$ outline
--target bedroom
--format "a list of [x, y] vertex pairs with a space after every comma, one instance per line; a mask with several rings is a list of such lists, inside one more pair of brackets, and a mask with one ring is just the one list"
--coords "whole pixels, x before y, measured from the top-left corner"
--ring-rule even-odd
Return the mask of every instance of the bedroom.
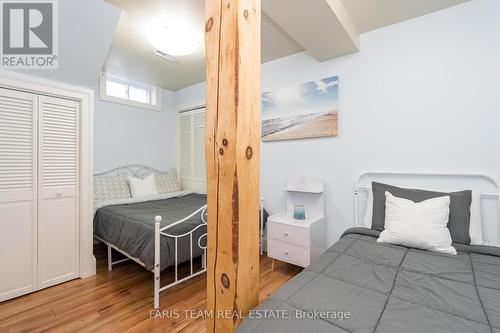
[[[147, 253], [139, 263], [127, 260], [108, 267], [108, 246], [94, 238], [94, 175], [122, 176], [121, 183], [129, 191], [129, 174], [142, 178], [152, 173], [177, 171], [181, 191], [205, 193], [205, 167], [207, 174], [210, 211], [211, 181], [221, 181], [219, 205], [231, 213], [233, 185], [213, 178], [213, 160], [204, 160], [205, 129], [200, 115], [207, 104], [206, 125], [214, 120], [213, 79], [205, 83], [206, 71], [214, 70], [213, 39], [203, 41], [204, 33], [232, 34], [229, 25], [209, 24], [207, 11], [219, 1], [190, 1], [184, 6], [175, 1], [154, 1], [139, 5], [137, 1], [57, 1], [56, 32], [57, 68], [34, 69], [2, 68], [0, 75], [1, 90], [24, 102], [14, 107], [5, 95], [0, 110], [0, 248], [1, 276], [0, 331], [202, 331], [231, 332], [237, 324], [241, 332], [318, 331], [497, 332], [500, 328], [499, 298], [500, 262], [495, 245], [500, 242], [498, 203], [499, 156], [496, 152], [499, 98], [495, 84], [500, 73], [499, 2], [494, 0], [391, 1], [387, 0], [299, 1], [230, 1], [239, 6], [262, 6], [262, 11], [248, 12], [248, 19], [261, 12], [261, 29], [250, 19], [254, 33], [261, 31], [260, 43], [248, 30], [240, 30], [239, 47], [247, 47], [240, 75], [259, 75], [261, 80], [232, 80], [229, 71], [217, 78], [234, 89], [221, 89], [222, 101], [234, 100], [236, 91], [242, 94], [239, 101], [254, 101], [244, 123], [251, 124], [253, 149], [238, 144], [242, 138], [217, 136], [216, 158], [226, 158], [241, 148], [254, 171], [239, 173], [240, 221], [239, 230], [249, 250], [231, 247], [230, 237], [218, 237], [228, 247], [239, 273], [227, 272], [219, 265], [227, 259], [223, 252], [216, 271], [210, 255], [203, 259], [205, 240], [194, 240], [193, 274], [200, 273], [156, 294], [155, 277], [160, 277], [159, 289], [175, 281], [175, 241], [162, 234], [160, 256], [154, 255], [154, 217], [161, 214], [163, 223], [172, 223], [203, 207], [199, 202], [183, 211], [162, 206], [159, 214], [148, 212]], [[384, 245], [375, 241], [389, 216], [381, 217], [386, 201], [397, 201], [409, 194], [393, 191], [393, 199], [372, 191], [372, 181], [401, 187], [425, 189], [445, 193], [472, 189], [470, 201], [465, 206], [466, 225], [476, 226], [458, 240], [454, 222], [446, 226], [458, 255], [412, 249], [423, 244]], [[197, 26], [196, 50], [173, 63], [156, 55], [149, 35], [134, 25], [142, 16], [161, 15], [160, 5], [179, 5], [162, 10]], [[289, 126], [308, 118], [288, 119], [287, 109], [302, 107], [312, 86], [332, 92], [330, 103], [338, 108], [327, 137], [312, 137], [317, 126], [309, 126], [302, 139]], [[293, 309], [326, 311], [327, 320], [273, 318]], [[179, 246], [178, 280], [191, 275], [189, 247]], [[107, 100], [101, 91], [106, 84], [129, 87], [123, 101]], [[260, 139], [260, 117], [263, 126], [282, 126], [274, 135], [292, 135], [291, 140]], [[264, 234], [264, 253], [259, 257], [260, 203], [270, 215]], [[238, 286], [238, 316], [210, 316], [210, 309], [234, 311], [234, 302], [226, 302]], [[130, 216], [113, 210], [140, 207], [140, 203], [121, 203], [103, 207], [101, 213]], [[135, 106], [130, 98], [131, 87], [146, 94], [150, 106]], [[117, 251], [132, 251], [96, 235], [112, 246], [112, 262], [127, 259]], [[80, 146], [65, 146], [69, 127], [80, 124], [78, 131], [69, 132]], [[279, 222], [279, 212], [298, 217], [296, 225]], [[166, 269], [151, 273], [156, 260], [170, 259]], [[221, 231], [231, 222], [232, 213], [218, 216]], [[321, 104], [318, 97], [300, 117], [307, 116]], [[369, 228], [343, 236], [344, 231], [362, 224]], [[208, 218], [208, 252], [215, 235]], [[267, 117], [276, 109], [284, 115], [277, 121]], [[236, 56], [229, 51], [222, 59], [227, 66]], [[317, 211], [319, 223], [308, 224], [299, 218], [311, 219]], [[357, 236], [367, 241], [350, 248], [346, 248]], [[171, 189], [159, 190], [149, 182], [149, 191], [173, 193]], [[260, 288], [240, 286], [259, 279]], [[477, 242], [479, 234], [485, 247], [463, 245]], [[53, 148], [64, 150], [65, 157], [54, 156]], [[73, 101], [62, 106], [50, 97]], [[219, 117], [230, 127], [230, 113]], [[132, 247], [145, 238], [130, 237]], [[72, 109], [75, 119], [59, 114]], [[457, 204], [451, 199], [447, 209], [455, 211]], [[229, 291], [221, 296], [214, 284]], [[204, 219], [198, 215], [192, 217], [200, 226]], [[436, 241], [434, 232], [423, 241]], [[304, 285], [304, 294], [292, 288]], [[260, 259], [260, 266], [245, 265]], [[268, 318], [248, 318], [250, 313]], [[68, 154], [79, 160], [78, 168]], [[70, 271], [51, 273], [61, 267]], [[143, 164], [146, 168], [123, 167]], [[314, 233], [321, 241], [310, 241]], [[22, 1], [1, 1], [3, 5]], [[422, 201], [411, 195], [405, 199]]]

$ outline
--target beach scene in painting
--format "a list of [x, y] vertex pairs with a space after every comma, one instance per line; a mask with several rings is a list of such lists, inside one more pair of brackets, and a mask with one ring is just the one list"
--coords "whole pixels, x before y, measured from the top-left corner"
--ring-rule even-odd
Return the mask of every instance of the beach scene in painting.
[[336, 76], [320, 80], [308, 82], [297, 85], [266, 92], [262, 94], [262, 141], [269, 141], [334, 136], [338, 136], [338, 77]]

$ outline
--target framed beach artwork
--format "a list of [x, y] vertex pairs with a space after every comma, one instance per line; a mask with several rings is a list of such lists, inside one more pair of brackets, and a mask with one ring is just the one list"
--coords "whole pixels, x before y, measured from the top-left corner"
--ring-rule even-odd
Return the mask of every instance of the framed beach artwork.
[[296, 139], [334, 136], [338, 136], [338, 76], [335, 76], [315, 81], [312, 81], [293, 86], [282, 88], [262, 94], [262, 131], [261, 136], [263, 141], [270, 141]]

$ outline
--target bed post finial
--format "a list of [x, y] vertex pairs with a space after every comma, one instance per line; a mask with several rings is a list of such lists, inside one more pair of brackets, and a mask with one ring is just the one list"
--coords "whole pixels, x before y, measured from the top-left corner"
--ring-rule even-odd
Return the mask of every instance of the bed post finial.
[[155, 247], [155, 251], [154, 270], [153, 268], [154, 276], [154, 308], [157, 309], [159, 308], [160, 281], [160, 270], [161, 272], [160, 265], [160, 224], [162, 220], [162, 216], [155, 216], [155, 241], [154, 243]]

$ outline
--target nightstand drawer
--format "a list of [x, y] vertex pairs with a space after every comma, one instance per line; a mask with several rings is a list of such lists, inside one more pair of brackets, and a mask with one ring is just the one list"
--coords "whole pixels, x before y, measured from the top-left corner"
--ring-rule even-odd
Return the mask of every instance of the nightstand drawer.
[[310, 262], [309, 249], [298, 246], [277, 240], [271, 239], [268, 243], [268, 256], [272, 258], [291, 263], [304, 267], [309, 265]]
[[276, 223], [271, 221], [268, 225], [268, 238], [272, 238], [296, 244], [305, 246], [309, 246], [309, 228], [302, 228], [280, 223]]

